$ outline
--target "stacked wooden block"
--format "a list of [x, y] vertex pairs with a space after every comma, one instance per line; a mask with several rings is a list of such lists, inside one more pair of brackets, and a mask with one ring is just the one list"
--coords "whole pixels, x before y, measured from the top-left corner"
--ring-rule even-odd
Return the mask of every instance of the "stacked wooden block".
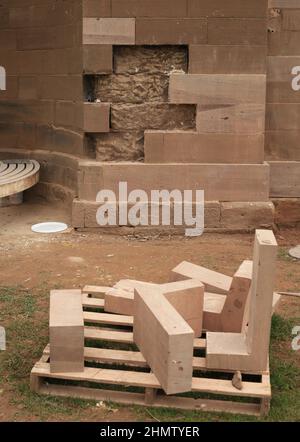
[[[269, 31], [268, 79], [267, 98], [266, 157], [270, 164], [271, 170], [270, 196], [277, 199], [275, 204], [280, 207], [280, 212], [285, 212], [287, 218], [290, 212], [289, 207], [290, 202], [284, 198], [300, 198], [300, 152], [299, 147], [300, 125], [300, 3], [296, 0], [269, 0], [269, 21], [268, 25]], [[294, 200], [295, 215], [291, 216], [294, 222], [300, 221], [299, 208]], [[278, 223], [284, 223], [284, 217], [279, 213]]]
[[[272, 231], [257, 229], [255, 237], [253, 261], [244, 261], [233, 278], [184, 261], [171, 271], [171, 283], [157, 284], [132, 280], [121, 280], [112, 289], [97, 287], [85, 287], [82, 294], [81, 290], [58, 290], [51, 292], [50, 305], [50, 375], [63, 377], [90, 370], [83, 365], [86, 358], [89, 362], [89, 349], [84, 347], [84, 338], [98, 339], [105, 334], [105, 329], [96, 330], [91, 327], [84, 328], [84, 323], [102, 323], [133, 327], [130, 342], [136, 344], [140, 352], [140, 356], [150, 368], [158, 385], [167, 395], [188, 392], [193, 389], [194, 349], [198, 341], [205, 342], [205, 368], [212, 370], [221, 371], [263, 374], [268, 372], [268, 360], [271, 320], [272, 312], [279, 300], [278, 295], [273, 294], [277, 247], [277, 243]], [[90, 304], [95, 308], [104, 308], [105, 313], [83, 311], [83, 304], [86, 309]], [[102, 350], [98, 355], [99, 361], [107, 359], [112, 350]], [[104, 300], [94, 298], [88, 303], [92, 293], [104, 293]]]

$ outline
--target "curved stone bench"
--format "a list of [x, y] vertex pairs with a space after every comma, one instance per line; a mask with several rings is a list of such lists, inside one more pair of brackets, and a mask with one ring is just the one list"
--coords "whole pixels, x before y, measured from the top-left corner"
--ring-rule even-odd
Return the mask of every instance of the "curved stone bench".
[[38, 162], [34, 160], [4, 160], [0, 162], [0, 207], [12, 204], [18, 204], [22, 202], [23, 198], [23, 192], [36, 184], [39, 180], [39, 176], [40, 166]]

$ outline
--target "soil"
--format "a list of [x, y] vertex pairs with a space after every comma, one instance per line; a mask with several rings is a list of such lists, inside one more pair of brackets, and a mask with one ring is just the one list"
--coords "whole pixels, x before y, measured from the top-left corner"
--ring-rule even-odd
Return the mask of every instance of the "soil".
[[[233, 274], [243, 259], [251, 259], [253, 243], [253, 234], [206, 234], [197, 238], [169, 237], [122, 237], [92, 233], [78, 233], [70, 229], [64, 233], [52, 235], [33, 234], [30, 230], [32, 223], [51, 220], [69, 222], [69, 217], [64, 208], [42, 204], [27, 203], [20, 206], [0, 209], [0, 286], [18, 286], [30, 290], [43, 285], [48, 288], [80, 288], [87, 284], [96, 285], [112, 285], [122, 278], [138, 279], [159, 283], [168, 281], [170, 270], [183, 260], [206, 266], [229, 275]], [[300, 230], [287, 230], [276, 232], [280, 250], [276, 280], [276, 289], [284, 291], [300, 291], [300, 260], [288, 258], [287, 249], [300, 243]], [[81, 411], [80, 420], [137, 420], [136, 415], [125, 407], [115, 412], [104, 410], [94, 407]], [[12, 402], [12, 392], [4, 388], [0, 393], [0, 421], [15, 420], [18, 409]], [[283, 317], [300, 317], [300, 299], [286, 296], [280, 301], [279, 312]], [[22, 413], [22, 420], [37, 420], [34, 416]], [[55, 420], [65, 420], [64, 416], [57, 414]]]

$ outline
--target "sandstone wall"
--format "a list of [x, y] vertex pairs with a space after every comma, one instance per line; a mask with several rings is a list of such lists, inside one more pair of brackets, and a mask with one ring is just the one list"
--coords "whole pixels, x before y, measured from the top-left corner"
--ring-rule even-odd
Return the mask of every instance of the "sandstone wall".
[[[271, 170], [271, 179], [270, 194], [272, 198], [300, 197], [300, 150], [299, 146], [300, 134], [300, 16], [300, 0], [269, 0], [269, 18], [268, 29], [269, 41], [268, 74], [267, 112], [266, 123], [266, 159], [270, 160]], [[294, 82], [294, 89], [292, 83], [298, 73], [299, 80]]]
[[[82, 76], [82, 2], [74, 0], [0, 0], [0, 64], [6, 68], [7, 78], [7, 90], [0, 93], [0, 150], [3, 156], [25, 157], [27, 149], [32, 151], [32, 157], [42, 159], [42, 182], [55, 183], [70, 189], [76, 195], [76, 166], [71, 175], [65, 166], [68, 155], [81, 156], [85, 154], [82, 124], [83, 101]], [[61, 166], [56, 167], [59, 161]], [[61, 154], [61, 160], [57, 159]], [[52, 161], [55, 155], [56, 161]]]

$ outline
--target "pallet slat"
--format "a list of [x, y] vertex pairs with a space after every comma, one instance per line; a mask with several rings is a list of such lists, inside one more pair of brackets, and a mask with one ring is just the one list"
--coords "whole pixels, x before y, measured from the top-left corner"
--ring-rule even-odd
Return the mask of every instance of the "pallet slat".
[[124, 343], [128, 344], [132, 344], [134, 343], [133, 338], [133, 334], [132, 332], [128, 332], [114, 331], [102, 329], [98, 329], [91, 327], [85, 327], [85, 329], [84, 334], [86, 339], [100, 340], [105, 341]]
[[[175, 397], [171, 396], [167, 397], [158, 395], [151, 405], [153, 407], [176, 408], [190, 410], [199, 410], [209, 412], [229, 412], [233, 413], [260, 416], [260, 404], [231, 402], [233, 401], [224, 401], [208, 399], [197, 399], [181, 397]], [[72, 397], [100, 401], [113, 401], [119, 403], [132, 405], [133, 404], [146, 406], [144, 394], [140, 393], [132, 393], [117, 391], [79, 387], [56, 385], [42, 385], [39, 389], [39, 393], [44, 394], [63, 397]]]
[[[161, 389], [160, 384], [153, 373], [147, 373], [132, 371], [86, 367], [83, 373], [50, 373], [50, 363], [38, 362], [32, 370], [32, 374], [48, 378], [62, 379], [76, 381], [83, 381], [121, 385], [149, 388]], [[205, 393], [221, 394], [236, 396], [243, 396], [261, 398], [271, 397], [270, 386], [263, 383], [243, 382], [243, 393], [232, 385], [231, 381], [218, 379], [206, 378], [197, 378], [193, 377], [192, 382], [192, 392]]]
[[83, 294], [82, 297], [83, 308], [96, 308], [103, 309], [104, 307], [104, 299], [94, 298], [88, 296], [88, 294]]
[[100, 324], [118, 325], [125, 326], [133, 326], [133, 317], [120, 315], [115, 315], [104, 313], [85, 312], [83, 313], [84, 321], [86, 322]]

